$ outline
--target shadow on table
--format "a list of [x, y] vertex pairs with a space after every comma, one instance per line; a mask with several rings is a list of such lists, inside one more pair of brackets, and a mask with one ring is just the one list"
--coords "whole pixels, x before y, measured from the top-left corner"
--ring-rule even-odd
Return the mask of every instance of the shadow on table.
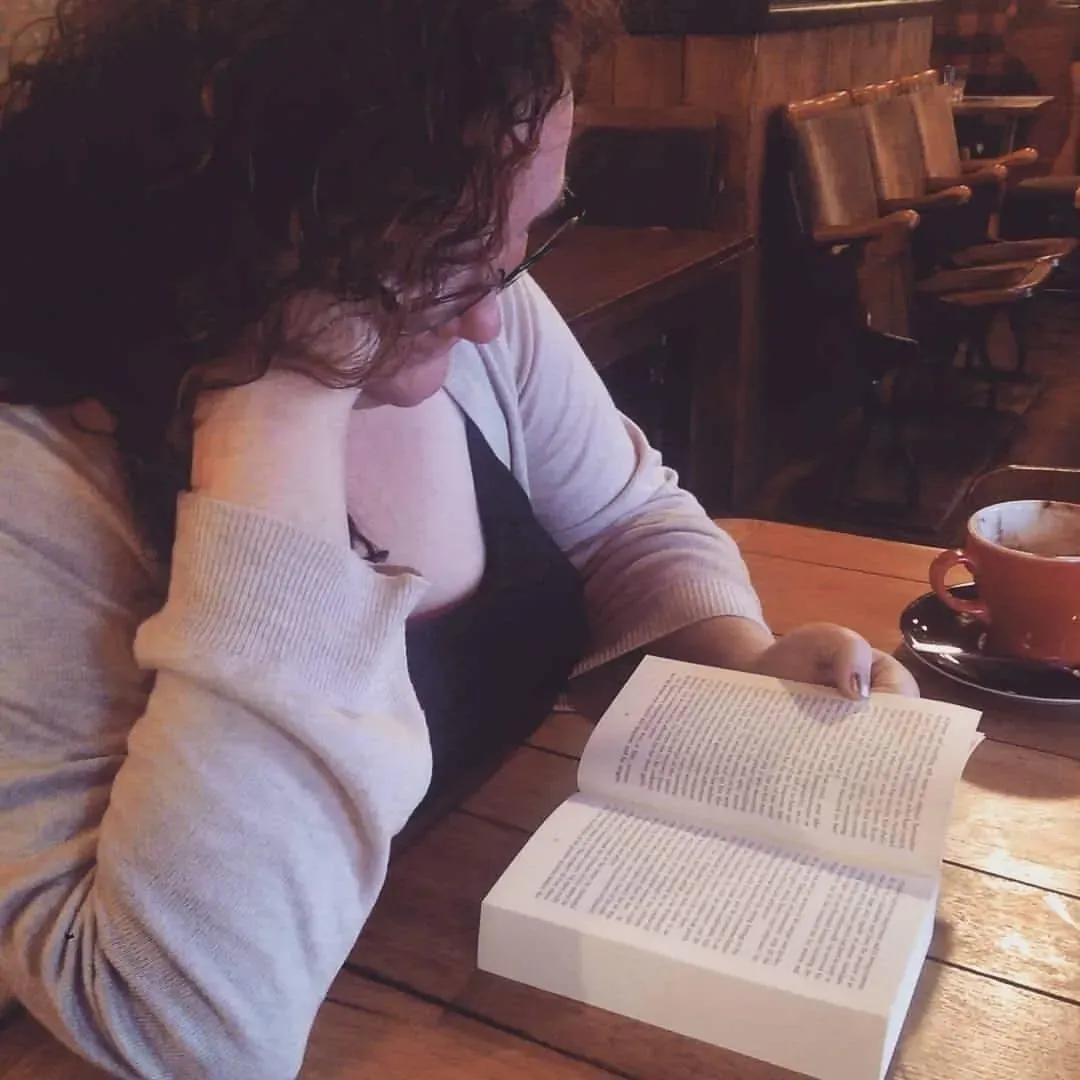
[[[978, 710], [983, 714], [979, 727], [990, 743], [999, 744], [995, 751], [977, 750], [975, 762], [964, 775], [969, 782], [1003, 794], [1044, 799], [1071, 799], [1080, 794], [1080, 770], [1059, 761], [1080, 761], [1080, 710], [1073, 706], [1009, 701], [1001, 696], [965, 686], [931, 670], [913, 656], [904, 645], [894, 654], [916, 677], [924, 697], [948, 701]], [[1053, 755], [1049, 760], [1031, 752]], [[1007, 748], [1015, 748], [1011, 755]], [[987, 760], [993, 754], [995, 761]]]
[[[942, 970], [941, 964], [929, 958], [924, 965], [913, 996], [912, 1003], [905, 1019], [893, 1058], [893, 1063], [886, 1075], [890, 1077], [905, 1075], [897, 1063], [903, 1059], [906, 1044], [913, 1038], [923, 1022], [936, 996]], [[952, 934], [950, 925], [937, 918], [930, 952], [934, 957], [948, 956]]]

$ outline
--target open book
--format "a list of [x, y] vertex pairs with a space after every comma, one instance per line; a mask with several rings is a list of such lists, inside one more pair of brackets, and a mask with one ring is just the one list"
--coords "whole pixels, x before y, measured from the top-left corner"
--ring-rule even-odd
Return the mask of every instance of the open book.
[[649, 657], [644, 660], [600, 721], [583, 753], [578, 776], [580, 792], [555, 809], [482, 902], [479, 968], [824, 1080], [878, 1080], [887, 1070], [932, 935], [943, 851], [955, 788], [977, 741], [978, 713], [955, 705], [883, 695], [853, 703], [831, 690]]

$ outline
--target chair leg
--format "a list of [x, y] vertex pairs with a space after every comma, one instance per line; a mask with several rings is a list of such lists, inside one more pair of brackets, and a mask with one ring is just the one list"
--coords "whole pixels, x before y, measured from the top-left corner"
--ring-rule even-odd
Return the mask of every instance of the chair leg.
[[989, 336], [992, 325], [994, 312], [983, 308], [977, 308], [964, 312], [961, 353], [962, 362], [961, 367], [964, 373], [976, 379], [985, 378], [988, 386], [988, 396], [987, 407], [992, 410], [997, 410], [997, 395], [996, 370], [991, 360], [989, 350]]
[[995, 368], [990, 355], [989, 346], [989, 338], [993, 320], [993, 312], [983, 311], [974, 319], [972, 331], [972, 342], [975, 360], [974, 369], [986, 373], [994, 372]]
[[921, 473], [906, 436], [907, 425], [912, 413], [907, 387], [910, 377], [910, 370], [897, 370], [893, 383], [889, 407], [889, 439], [891, 451], [901, 459], [905, 475], [905, 505], [909, 511], [914, 510], [919, 504], [921, 496]]
[[1032, 324], [1032, 313], [1030, 301], [1022, 301], [1009, 306], [1008, 319], [1014, 340], [1017, 359], [1015, 374], [1024, 375], [1027, 369], [1029, 332]]
[[859, 466], [871, 444], [874, 425], [872, 412], [864, 398], [861, 408], [862, 413], [857, 434], [839, 467], [832, 497], [834, 503], [843, 504], [848, 501], [847, 496], [854, 486]]
[[[918, 506], [921, 490], [921, 476], [907, 437], [908, 423], [914, 398], [909, 386], [920, 358], [920, 348], [915, 340], [867, 330], [860, 338], [860, 367], [871, 375], [864, 383], [860, 401], [861, 421], [857, 436], [849, 447], [839, 470], [834, 495], [835, 501], [874, 515], [893, 516], [901, 508], [909, 513]], [[888, 436], [884, 450], [889, 459], [900, 461], [903, 472], [903, 503], [890, 502], [879, 504], [846, 498], [853, 487], [859, 467], [868, 452], [875, 432], [883, 428]], [[886, 387], [890, 373], [892, 377], [891, 387]]]

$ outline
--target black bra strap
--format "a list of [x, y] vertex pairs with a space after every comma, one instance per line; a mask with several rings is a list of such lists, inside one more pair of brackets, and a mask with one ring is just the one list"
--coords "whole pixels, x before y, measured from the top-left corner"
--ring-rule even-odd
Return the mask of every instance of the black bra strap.
[[355, 546], [358, 542], [365, 550], [364, 560], [376, 565], [383, 564], [389, 559], [389, 550], [379, 548], [362, 533], [356, 525], [351, 515], [347, 515], [347, 523], [351, 543]]

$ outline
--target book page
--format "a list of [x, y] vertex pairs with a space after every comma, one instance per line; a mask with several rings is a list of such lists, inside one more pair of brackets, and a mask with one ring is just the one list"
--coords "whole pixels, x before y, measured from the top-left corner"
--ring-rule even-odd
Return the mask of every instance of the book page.
[[863, 1008], [889, 1014], [918, 946], [925, 950], [937, 897], [932, 881], [853, 866], [757, 840], [600, 804], [578, 795], [557, 808], [484, 901], [591, 934], [616, 938], [792, 991], [848, 1004], [856, 997]]
[[829, 689], [647, 657], [613, 702], [586, 747], [579, 771], [579, 788], [596, 797], [758, 836], [850, 862], [911, 874], [936, 875], [943, 853], [955, 787], [978, 738], [976, 712], [944, 703], [881, 695], [856, 703]]

